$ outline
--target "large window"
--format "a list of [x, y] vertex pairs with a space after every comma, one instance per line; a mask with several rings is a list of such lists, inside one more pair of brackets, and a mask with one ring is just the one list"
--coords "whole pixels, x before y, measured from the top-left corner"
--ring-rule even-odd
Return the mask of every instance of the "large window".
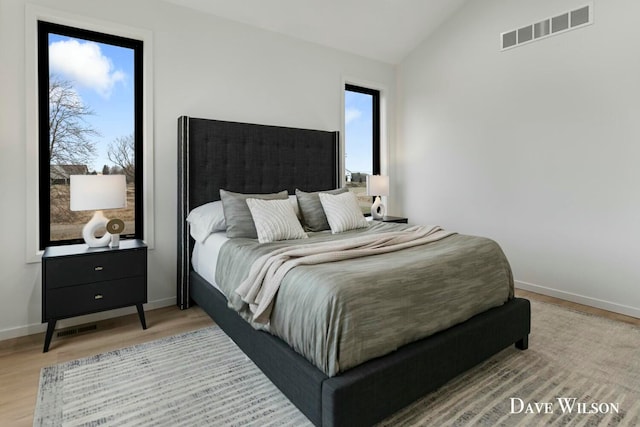
[[82, 228], [94, 212], [73, 211], [69, 210], [69, 176], [81, 174], [125, 174], [127, 185], [127, 208], [105, 212], [107, 217], [122, 219], [125, 223], [124, 237], [143, 238], [142, 132], [143, 96], [142, 81], [143, 41], [45, 22], [38, 20], [38, 56], [39, 186], [40, 250], [47, 246], [82, 242]]
[[346, 186], [358, 196], [358, 200], [363, 213], [370, 214], [372, 198], [366, 195], [366, 176], [372, 174], [380, 174], [380, 92], [376, 90], [347, 84], [345, 88], [345, 160]]

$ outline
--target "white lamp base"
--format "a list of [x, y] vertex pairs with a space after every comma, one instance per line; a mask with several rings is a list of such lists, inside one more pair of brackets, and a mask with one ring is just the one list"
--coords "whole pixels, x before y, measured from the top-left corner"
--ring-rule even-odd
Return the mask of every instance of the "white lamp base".
[[91, 220], [84, 226], [82, 234], [86, 244], [90, 247], [107, 247], [111, 241], [111, 234], [105, 231], [105, 234], [101, 237], [96, 237], [95, 232], [101, 228], [105, 228], [108, 221], [101, 210], [95, 212]]
[[371, 215], [373, 219], [381, 219], [384, 217], [386, 212], [385, 207], [381, 202], [381, 200], [380, 196], [376, 196], [374, 202], [371, 207]]

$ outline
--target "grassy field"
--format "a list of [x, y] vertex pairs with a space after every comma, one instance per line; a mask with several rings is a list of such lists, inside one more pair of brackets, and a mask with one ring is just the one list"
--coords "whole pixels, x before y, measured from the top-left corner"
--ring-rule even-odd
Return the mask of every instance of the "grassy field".
[[358, 201], [358, 203], [364, 215], [365, 214], [369, 214], [371, 210], [370, 209], [373, 201], [371, 196], [366, 195], [366, 183], [347, 183], [346, 186], [350, 191], [356, 194]]
[[[70, 199], [68, 185], [52, 185], [51, 190], [51, 240], [82, 239], [82, 227], [90, 220], [93, 215], [94, 211], [70, 211], [69, 206]], [[127, 207], [123, 209], [106, 210], [104, 213], [107, 218], [112, 219], [117, 218], [123, 220], [125, 224], [125, 229], [123, 234], [133, 234], [135, 231], [134, 212], [135, 202], [134, 198], [135, 188], [133, 183], [127, 184]], [[102, 235], [104, 231], [102, 231], [97, 234]]]

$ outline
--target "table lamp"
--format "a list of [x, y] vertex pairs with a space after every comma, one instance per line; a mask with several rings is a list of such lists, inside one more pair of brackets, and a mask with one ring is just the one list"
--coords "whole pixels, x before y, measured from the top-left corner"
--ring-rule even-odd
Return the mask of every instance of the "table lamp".
[[[126, 208], [126, 175], [70, 175], [70, 210], [77, 211], [95, 210], [93, 217], [83, 228], [82, 235], [88, 247], [101, 247], [108, 246], [112, 240], [112, 236], [108, 231], [101, 237], [96, 237], [96, 230], [106, 227], [108, 220], [101, 210]], [[118, 246], [118, 239], [114, 239], [112, 246]]]
[[381, 202], [380, 196], [389, 196], [389, 177], [382, 175], [367, 175], [366, 180], [366, 194], [369, 196], [375, 196], [375, 200], [371, 207], [371, 215], [373, 219], [382, 219], [385, 214], [385, 207]]

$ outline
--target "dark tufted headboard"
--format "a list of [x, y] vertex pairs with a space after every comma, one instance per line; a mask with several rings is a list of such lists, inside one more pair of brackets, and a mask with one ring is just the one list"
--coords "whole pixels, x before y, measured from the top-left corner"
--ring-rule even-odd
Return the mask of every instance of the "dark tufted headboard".
[[182, 309], [189, 307], [189, 274], [191, 267], [190, 260], [193, 242], [189, 235], [186, 218], [190, 210], [205, 203], [220, 199], [219, 190], [223, 189], [244, 193], [271, 193], [287, 189], [293, 195], [297, 187], [305, 191], [315, 191], [339, 187], [339, 133], [334, 132], [201, 119], [183, 116], [178, 119], [178, 240], [177, 305]]

